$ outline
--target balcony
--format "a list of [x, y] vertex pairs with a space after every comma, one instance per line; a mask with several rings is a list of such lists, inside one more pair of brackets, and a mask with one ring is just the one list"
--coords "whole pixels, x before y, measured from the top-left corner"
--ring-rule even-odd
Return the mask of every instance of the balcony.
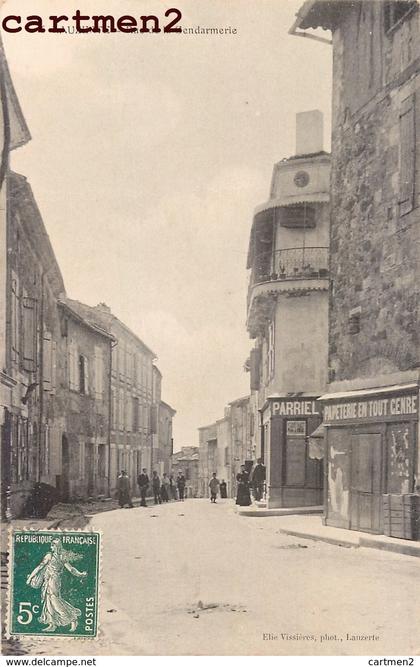
[[329, 267], [329, 247], [301, 247], [278, 250], [273, 252], [268, 251], [256, 256], [253, 264], [248, 292], [248, 328], [252, 335], [256, 333], [270, 309], [269, 298], [279, 292], [288, 293], [328, 289]]

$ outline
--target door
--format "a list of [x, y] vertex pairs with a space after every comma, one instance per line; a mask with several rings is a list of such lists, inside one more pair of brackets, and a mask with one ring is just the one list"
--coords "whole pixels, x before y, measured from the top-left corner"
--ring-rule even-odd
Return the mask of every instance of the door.
[[85, 443], [85, 472], [87, 480], [87, 493], [89, 496], [94, 494], [94, 445], [90, 443]]
[[62, 502], [68, 502], [70, 494], [70, 459], [69, 446], [67, 437], [63, 433], [62, 440], [62, 471], [61, 478], [59, 484], [60, 494]]
[[350, 529], [375, 533], [382, 533], [382, 472], [383, 465], [382, 446], [382, 433], [368, 432], [357, 432], [351, 436], [351, 474], [350, 497]]

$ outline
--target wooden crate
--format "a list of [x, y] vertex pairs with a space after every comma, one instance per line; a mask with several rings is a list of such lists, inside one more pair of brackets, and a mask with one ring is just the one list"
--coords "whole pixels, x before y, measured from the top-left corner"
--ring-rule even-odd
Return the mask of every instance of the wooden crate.
[[385, 494], [383, 497], [383, 514], [384, 534], [390, 536], [405, 539], [416, 540], [420, 538], [420, 532], [419, 528], [420, 520], [420, 496], [417, 494], [406, 494], [402, 495], [392, 494]]

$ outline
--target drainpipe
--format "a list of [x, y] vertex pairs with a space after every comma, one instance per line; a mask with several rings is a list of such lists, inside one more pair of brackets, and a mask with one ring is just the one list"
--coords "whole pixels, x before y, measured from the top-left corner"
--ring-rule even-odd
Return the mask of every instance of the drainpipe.
[[107, 438], [108, 460], [108, 497], [111, 497], [111, 441], [112, 419], [112, 353], [113, 347], [117, 346], [117, 342], [110, 340], [109, 349], [109, 370], [108, 393], [108, 427]]
[[40, 313], [40, 340], [39, 363], [39, 414], [38, 437], [38, 452], [37, 481], [41, 482], [41, 455], [42, 451], [43, 425], [44, 395], [43, 378], [43, 364], [44, 346], [43, 342], [44, 338], [44, 280], [46, 271], [43, 271], [41, 277], [41, 290]]

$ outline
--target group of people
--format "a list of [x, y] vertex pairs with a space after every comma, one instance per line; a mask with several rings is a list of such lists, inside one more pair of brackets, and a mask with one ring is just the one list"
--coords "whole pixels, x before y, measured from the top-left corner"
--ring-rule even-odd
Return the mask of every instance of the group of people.
[[[236, 477], [237, 483], [237, 488], [236, 505], [245, 506], [251, 505], [251, 487], [256, 501], [262, 500], [264, 492], [264, 486], [266, 478], [266, 469], [262, 462], [262, 459], [258, 459], [257, 464], [254, 468], [251, 475], [244, 464]], [[219, 482], [215, 472], [209, 482], [210, 496], [211, 503], [216, 503], [219, 490], [221, 498], [227, 498], [227, 486], [225, 481]]]
[[[161, 479], [156, 471], [153, 471], [151, 481], [144, 467], [138, 476], [137, 481], [139, 487], [141, 500], [140, 505], [146, 508], [147, 504], [147, 497], [150, 488], [152, 490], [155, 504], [159, 504], [173, 500], [177, 500], [184, 501], [185, 493], [186, 479], [181, 469], [176, 478], [164, 472]], [[118, 499], [120, 507], [133, 507], [130, 481], [126, 471], [122, 470], [117, 481], [117, 489]]]

